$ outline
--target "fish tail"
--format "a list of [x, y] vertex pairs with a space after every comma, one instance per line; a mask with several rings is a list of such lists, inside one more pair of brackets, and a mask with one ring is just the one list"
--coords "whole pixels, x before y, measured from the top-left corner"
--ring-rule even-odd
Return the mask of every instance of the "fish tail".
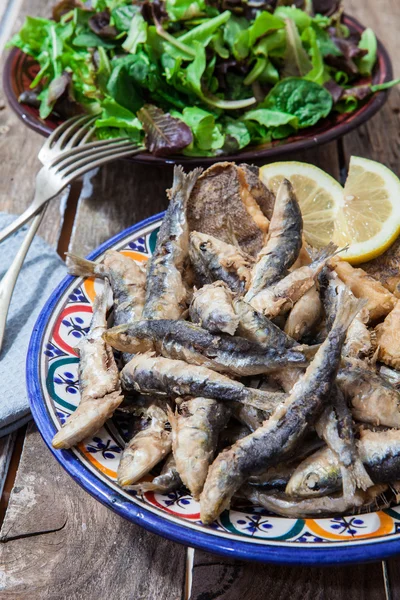
[[365, 299], [357, 299], [350, 291], [345, 288], [341, 288], [338, 293], [336, 310], [337, 310], [336, 316], [333, 324], [332, 329], [339, 328], [346, 331], [356, 315], [367, 302]]
[[373, 486], [373, 482], [367, 472], [360, 458], [357, 458], [354, 463], [352, 467], [353, 473], [356, 481], [357, 487], [364, 491]]
[[294, 346], [289, 350], [302, 353], [306, 358], [308, 360], [313, 358], [321, 346], [323, 344], [318, 344], [310, 345], [303, 344], [296, 346]]
[[195, 169], [187, 174], [184, 171], [183, 167], [180, 165], [175, 165], [174, 169], [173, 184], [172, 188], [168, 191], [168, 195], [171, 201], [178, 193], [183, 194], [186, 200], [188, 199], [198, 178], [204, 169], [199, 167]]
[[105, 279], [103, 289], [100, 293], [96, 294], [93, 305], [93, 315], [89, 333], [88, 335], [90, 338], [90, 334], [95, 328], [99, 327], [106, 328], [106, 317], [108, 308], [111, 304], [111, 300], [112, 296], [111, 287], [108, 279]]
[[76, 276], [88, 277], [95, 274], [95, 270], [96, 264], [94, 261], [91, 261], [70, 253], [66, 253], [66, 257], [68, 258], [68, 274]]
[[319, 274], [327, 262], [327, 261], [331, 259], [338, 254], [346, 250], [348, 246], [340, 248], [331, 241], [329, 244], [321, 249], [316, 256], [310, 266], [314, 272], [315, 276]]

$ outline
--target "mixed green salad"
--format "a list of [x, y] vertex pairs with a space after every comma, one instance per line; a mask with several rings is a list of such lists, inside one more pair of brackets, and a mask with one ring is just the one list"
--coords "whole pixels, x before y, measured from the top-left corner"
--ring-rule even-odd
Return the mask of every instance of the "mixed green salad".
[[35, 58], [41, 67], [29, 91], [23, 94], [19, 101], [38, 105], [43, 120], [53, 112], [64, 118], [80, 112], [97, 113], [96, 125], [98, 138], [126, 135], [139, 143], [146, 136], [147, 147], [158, 156], [180, 152], [187, 156], [217, 156], [238, 151], [246, 146], [263, 144], [288, 137], [297, 131], [314, 125], [333, 111], [352, 112], [370, 95], [395, 83], [372, 85], [370, 77], [377, 58], [377, 41], [372, 29], [366, 29], [361, 36], [349, 31], [342, 21], [343, 8], [339, 0], [148, 0], [96, 0], [83, 4], [78, 0], [62, 0], [54, 7], [51, 19], [28, 17], [20, 31], [9, 43]]

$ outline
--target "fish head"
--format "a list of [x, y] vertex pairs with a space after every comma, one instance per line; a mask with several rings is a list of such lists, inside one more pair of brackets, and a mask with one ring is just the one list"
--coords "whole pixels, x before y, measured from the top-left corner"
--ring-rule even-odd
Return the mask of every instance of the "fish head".
[[102, 336], [105, 342], [115, 349], [124, 352], [137, 354], [138, 353], [143, 353], [153, 349], [153, 344], [151, 340], [138, 338], [130, 333], [130, 328], [131, 324], [121, 324], [121, 325], [111, 328], [105, 331]]
[[300, 497], [318, 497], [323, 496], [336, 490], [341, 487], [341, 473], [339, 463], [331, 451], [325, 448], [307, 458], [296, 468], [287, 485], [286, 489], [286, 493], [291, 496]]
[[197, 259], [202, 261], [204, 264], [209, 265], [215, 258], [218, 253], [218, 240], [209, 235], [200, 232], [194, 231], [190, 233], [190, 247], [192, 252]]

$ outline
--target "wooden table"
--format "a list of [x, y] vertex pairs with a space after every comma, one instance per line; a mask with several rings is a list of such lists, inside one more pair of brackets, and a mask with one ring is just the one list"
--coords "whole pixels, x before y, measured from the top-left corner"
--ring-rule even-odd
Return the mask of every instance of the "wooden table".
[[[260, 600], [265, 598], [375, 600], [400, 598], [399, 560], [345, 567], [325, 568], [289, 568], [240, 562], [185, 548], [148, 532], [122, 519], [94, 500], [69, 477], [48, 451], [34, 425], [30, 424], [16, 433], [0, 440], [0, 495], [4, 483], [0, 504], [0, 598], [69, 600]], [[50, 204], [39, 232], [63, 257], [66, 250], [84, 256], [115, 233], [167, 207], [165, 188], [171, 184], [171, 168], [137, 166], [126, 162], [118, 162], [91, 173]], [[366, 125], [340, 140], [291, 158], [316, 164], [343, 181], [350, 155], [354, 154], [381, 161], [399, 174], [400, 89], [393, 90], [385, 107]], [[43, 139], [25, 127], [8, 108], [0, 90], [0, 210], [21, 213], [31, 199], [35, 174], [40, 166], [36, 157]], [[394, 62], [395, 77], [400, 77], [399, 0], [345, 0], [347, 11], [375, 30], [386, 46]], [[20, 27], [26, 14], [48, 16], [52, 2], [48, 0], [0, 0], [0, 52], [6, 39]]]

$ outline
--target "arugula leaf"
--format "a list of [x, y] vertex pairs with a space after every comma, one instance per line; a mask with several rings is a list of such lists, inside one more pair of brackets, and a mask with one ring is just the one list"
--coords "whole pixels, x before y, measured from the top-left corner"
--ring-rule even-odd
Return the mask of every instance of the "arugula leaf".
[[141, 123], [134, 113], [123, 107], [116, 102], [111, 98], [105, 98], [102, 103], [102, 113], [95, 123], [96, 129], [111, 128], [118, 128], [118, 132], [114, 132], [119, 136], [122, 129], [132, 140], [139, 142], [141, 139], [143, 129]]
[[330, 79], [329, 75], [326, 75], [326, 71], [323, 59], [322, 53], [318, 45], [315, 31], [310, 27], [305, 29], [301, 38], [308, 41], [310, 48], [309, 52], [311, 56], [312, 69], [305, 75], [305, 79], [315, 82], [322, 85], [326, 81]]
[[224, 130], [225, 130], [226, 136], [230, 136], [236, 140], [237, 149], [241, 149], [250, 144], [251, 139], [249, 131], [245, 123], [240, 120], [236, 120], [226, 118]]
[[245, 30], [247, 30], [249, 26], [249, 22], [243, 17], [238, 17], [231, 15], [230, 19], [226, 23], [223, 32], [223, 36], [224, 40], [227, 44], [232, 51], [238, 34]]
[[281, 19], [274, 15], [266, 11], [262, 11], [257, 17], [254, 22], [248, 30], [249, 34], [249, 45], [253, 46], [257, 40], [271, 32], [281, 29], [285, 28], [285, 22]]
[[284, 77], [290, 77], [305, 76], [312, 68], [312, 64], [302, 44], [296, 25], [291, 19], [286, 19], [286, 37], [287, 41], [284, 59], [284, 65], [282, 73]]
[[140, 14], [135, 14], [132, 19], [129, 30], [128, 35], [125, 41], [122, 46], [125, 51], [135, 55], [139, 44], [145, 43], [147, 40], [147, 32], [148, 26], [146, 22]]
[[121, 32], [128, 32], [130, 28], [133, 16], [140, 11], [140, 7], [136, 5], [123, 5], [113, 9], [111, 15], [114, 22], [116, 28]]
[[166, 0], [166, 9], [169, 16], [172, 21], [189, 20], [194, 18], [205, 14], [206, 6], [205, 0]]
[[212, 114], [198, 107], [188, 107], [183, 110], [183, 114], [179, 117], [190, 127], [194, 137], [192, 144], [187, 149], [189, 151], [195, 147], [201, 150], [215, 150], [221, 148], [224, 143], [224, 137], [215, 121], [215, 116]]
[[203, 44], [203, 46], [207, 46], [215, 32], [230, 19], [231, 15], [230, 11], [226, 11], [213, 18], [209, 19], [185, 33], [177, 38], [183, 44], [193, 47], [193, 42], [197, 42]]
[[362, 75], [371, 75], [374, 66], [376, 62], [377, 54], [377, 42], [376, 37], [372, 29], [368, 28], [363, 31], [361, 36], [361, 40], [357, 47], [363, 50], [367, 50], [367, 54], [356, 60], [359, 71]]
[[176, 153], [185, 148], [193, 142], [193, 136], [191, 130], [184, 122], [173, 117], [169, 113], [165, 114], [161, 109], [153, 105], [147, 104], [138, 111], [137, 115], [142, 124], [146, 134], [145, 139], [145, 143], [150, 152], [157, 156], [164, 156]]
[[194, 42], [193, 45], [196, 52], [196, 58], [188, 66], [185, 71], [186, 78], [186, 82], [190, 90], [198, 96], [202, 98], [203, 94], [201, 84], [201, 78], [205, 70], [206, 64], [205, 48], [198, 42]]
[[294, 22], [300, 33], [305, 29], [311, 25], [312, 20], [310, 16], [302, 10], [298, 8], [291, 6], [279, 6], [274, 12], [274, 16], [278, 17], [285, 20], [289, 19]]
[[267, 96], [265, 100], [261, 103], [260, 107], [292, 115], [298, 118], [298, 127], [302, 128], [314, 125], [321, 119], [327, 116], [332, 109], [333, 103], [331, 95], [325, 88], [313, 82], [298, 78], [287, 78], [277, 83]]

